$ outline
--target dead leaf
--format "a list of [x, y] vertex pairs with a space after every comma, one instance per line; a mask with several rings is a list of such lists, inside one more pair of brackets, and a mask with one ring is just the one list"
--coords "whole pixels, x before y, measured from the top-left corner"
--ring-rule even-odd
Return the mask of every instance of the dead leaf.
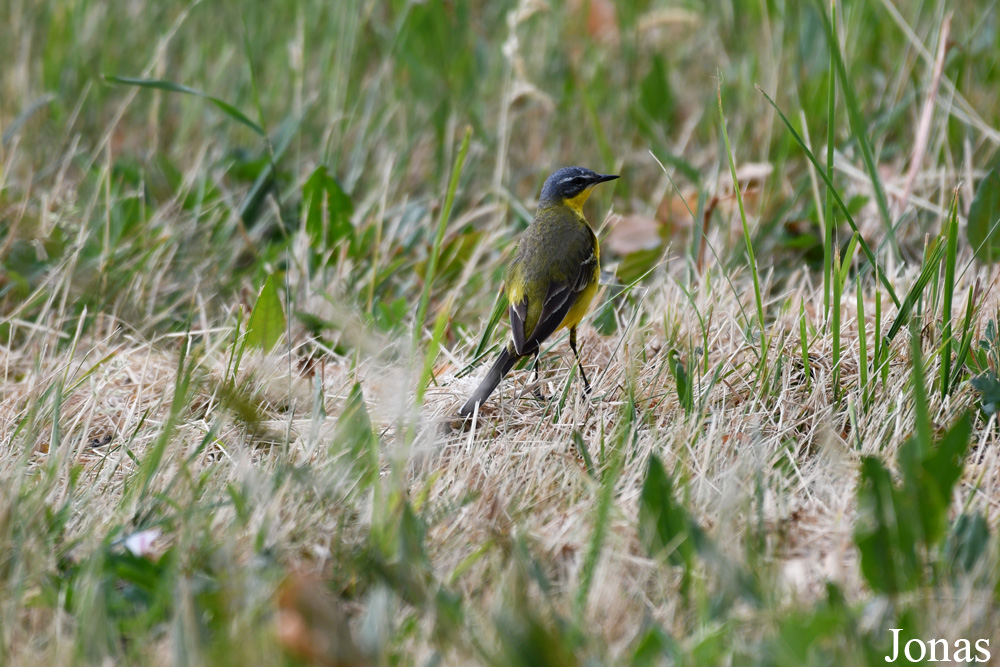
[[664, 196], [657, 208], [656, 217], [660, 222], [668, 227], [670, 236], [676, 231], [685, 231], [691, 228], [694, 218], [698, 210], [698, 192], [693, 192], [678, 194], [675, 190]]
[[619, 34], [615, 6], [610, 0], [590, 0], [587, 26], [589, 34], [597, 41], [608, 43], [617, 43]]
[[663, 242], [660, 223], [656, 219], [636, 214], [621, 216], [611, 226], [605, 245], [611, 251], [620, 256], [624, 256], [636, 251], [658, 248]]
[[322, 580], [312, 575], [293, 573], [281, 585], [278, 592], [278, 612], [275, 618], [277, 638], [286, 651], [295, 657], [311, 664], [327, 667], [359, 667], [370, 663], [355, 643], [351, 634], [347, 618], [339, 603]]
[[610, 45], [617, 44], [619, 40], [619, 29], [616, 12], [615, 5], [611, 0], [572, 0], [569, 4], [570, 14], [579, 17], [582, 11], [586, 9], [586, 20], [585, 25], [587, 33], [594, 41]]

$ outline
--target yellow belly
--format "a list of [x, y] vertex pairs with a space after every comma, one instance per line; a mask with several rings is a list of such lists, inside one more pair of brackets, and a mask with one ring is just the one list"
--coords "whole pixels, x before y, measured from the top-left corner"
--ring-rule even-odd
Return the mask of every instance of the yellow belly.
[[585, 288], [579, 295], [576, 301], [567, 313], [557, 329], [570, 328], [577, 326], [587, 313], [598, 288], [598, 282], [596, 278], [592, 283]]

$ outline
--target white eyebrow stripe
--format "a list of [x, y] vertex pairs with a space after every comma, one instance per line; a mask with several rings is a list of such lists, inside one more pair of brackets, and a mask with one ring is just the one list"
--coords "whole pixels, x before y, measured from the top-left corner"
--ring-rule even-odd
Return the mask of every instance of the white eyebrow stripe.
[[560, 185], [568, 182], [573, 180], [577, 178], [577, 176], [569, 176], [560, 180], [559, 183]]

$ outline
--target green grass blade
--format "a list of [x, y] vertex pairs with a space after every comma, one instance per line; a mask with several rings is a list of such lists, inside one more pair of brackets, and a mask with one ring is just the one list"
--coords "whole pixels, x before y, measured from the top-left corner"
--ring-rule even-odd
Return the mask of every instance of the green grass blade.
[[433, 379], [433, 367], [439, 351], [445, 330], [451, 318], [452, 308], [452, 301], [449, 299], [436, 318], [431, 340], [425, 356], [423, 369], [417, 387], [417, 404], [421, 404], [429, 384]]
[[733, 181], [734, 190], [738, 205], [746, 248], [753, 281], [758, 323], [760, 328], [761, 355], [758, 368], [762, 371], [758, 375], [762, 378], [766, 369], [767, 351], [768, 346], [766, 333], [764, 309], [760, 286], [758, 270], [753, 248], [751, 235], [746, 217], [743, 199], [739, 184], [734, 160], [724, 116], [721, 92], [721, 73], [717, 91], [717, 96], [720, 125]]
[[932, 443], [931, 419], [930, 419], [928, 398], [926, 389], [924, 365], [922, 356], [920, 327], [915, 319], [910, 321], [912, 372], [915, 409], [915, 429], [921, 452], [925, 454], [930, 451]]
[[263, 128], [233, 106], [223, 100], [198, 90], [166, 80], [146, 79], [128, 77], [113, 75], [104, 75], [105, 81], [116, 84], [133, 86], [187, 94], [204, 99], [218, 108], [226, 115], [250, 129], [260, 136], [265, 137], [266, 133]]
[[62, 380], [54, 384], [55, 389], [53, 398], [52, 419], [49, 447], [49, 451], [52, 455], [49, 459], [50, 464], [54, 465], [58, 459], [54, 454], [59, 450], [61, 441], [61, 426], [63, 402], [63, 394], [64, 386]]
[[836, 277], [840, 282], [842, 286], [846, 283], [849, 273], [851, 264], [858, 245], [858, 240], [861, 236], [857, 233], [854, 233], [845, 251], [841, 257], [840, 264], [839, 273]]
[[916, 281], [910, 288], [885, 338], [883, 345], [892, 340], [908, 319], [914, 306], [922, 295], [924, 289], [935, 273], [940, 262], [946, 251], [946, 245], [939, 239], [935, 239], [927, 249], [922, 270]]
[[597, 473], [591, 456], [590, 455], [589, 450], [583, 437], [579, 430], [573, 430], [572, 439], [580, 454], [584, 461], [585, 466], [588, 473], [593, 479], [597, 480]]
[[873, 382], [877, 382], [880, 376], [883, 380], [883, 386], [886, 382], [888, 367], [888, 354], [889, 348], [886, 341], [885, 343], [881, 335], [882, 327], [882, 306], [881, 291], [876, 283], [875, 302], [875, 320], [874, 325], [872, 371], [873, 369]]
[[970, 285], [963, 327], [962, 339], [956, 356], [954, 372], [950, 381], [950, 391], [954, 391], [956, 388], [964, 370], [965, 362], [971, 348], [973, 335], [973, 326], [974, 314], [977, 309], [975, 302], [975, 288]]
[[889, 211], [885, 193], [866, 132], [867, 124], [858, 104], [857, 95], [848, 77], [837, 34], [829, 16], [824, 12], [820, 2], [819, 13], [824, 23], [831, 51], [847, 109], [851, 130], [861, 149], [863, 160], [870, 176], [878, 208], [889, 240], [894, 250], [898, 255], [898, 246], [893, 228], [892, 217]]
[[[835, 225], [834, 216], [833, 198], [828, 185], [828, 190], [825, 197], [824, 240], [824, 318], [829, 316], [832, 271], [833, 237]], [[834, 72], [833, 54], [831, 48], [829, 72], [827, 127], [827, 172], [832, 178], [835, 141], [836, 83]], [[831, 0], [830, 7], [833, 18], [834, 39], [836, 39], [836, 5], [835, 0]]]
[[499, 290], [492, 309], [490, 317], [474, 352], [473, 356], [476, 360], [484, 353], [487, 348], [492, 337], [493, 332], [507, 310], [509, 303], [505, 290]]
[[831, 320], [832, 356], [832, 378], [834, 402], [839, 404], [840, 394], [840, 379], [841, 371], [840, 367], [841, 355], [841, 303], [843, 282], [839, 278], [841, 271], [841, 265], [839, 248], [834, 247], [834, 253], [832, 271], [833, 280], [832, 289]]
[[867, 348], [866, 323], [862, 285], [860, 278], [856, 283], [856, 292], [859, 348], [860, 391], [859, 392], [861, 409], [864, 409], [866, 405], [866, 396], [868, 389], [868, 363]]
[[413, 349], [415, 350], [419, 342], [424, 323], [436, 272], [438, 260], [446, 229], [450, 218], [458, 183], [464, 164], [470, 143], [472, 131], [472, 127], [467, 127], [454, 165], [450, 177], [443, 206], [438, 220], [437, 229], [431, 253], [428, 259], [424, 277], [424, 284], [413, 326]]
[[[266, 140], [269, 162], [266, 168], [262, 169], [240, 204], [239, 212], [240, 218], [245, 218], [255, 202], [260, 196], [261, 191], [276, 184], [277, 162], [282, 158], [296, 136], [302, 120], [301, 118], [287, 118], [275, 131], [275, 141]], [[283, 234], [286, 230], [284, 224], [278, 228]]]
[[947, 230], [947, 247], [945, 257], [945, 275], [944, 279], [942, 315], [943, 319], [943, 343], [941, 351], [941, 384], [942, 398], [948, 394], [950, 386], [951, 353], [952, 345], [952, 313], [954, 282], [957, 253], [958, 221], [957, 192], [952, 204]]

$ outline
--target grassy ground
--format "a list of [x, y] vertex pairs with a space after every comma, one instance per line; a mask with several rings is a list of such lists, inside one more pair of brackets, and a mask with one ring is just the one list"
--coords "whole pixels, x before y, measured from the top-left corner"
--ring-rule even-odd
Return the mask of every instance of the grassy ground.
[[[907, 638], [988, 639], [1000, 651], [997, 426], [1000, 354], [993, 272], [1000, 178], [994, 168], [1000, 137], [1000, 9], [996, 2], [853, 2], [845, 6], [806, 2], [373, 2], [219, 3], [10, 0], [0, 4], [0, 570], [0, 664], [883, 664], [896, 627]], [[584, 396], [564, 338], [543, 355], [538, 401], [528, 369], [516, 370], [468, 427], [451, 420], [506, 332], [495, 295], [545, 175], [569, 163], [623, 175], [597, 191], [585, 209], [601, 235], [605, 286], [580, 334], [593, 393]]]

